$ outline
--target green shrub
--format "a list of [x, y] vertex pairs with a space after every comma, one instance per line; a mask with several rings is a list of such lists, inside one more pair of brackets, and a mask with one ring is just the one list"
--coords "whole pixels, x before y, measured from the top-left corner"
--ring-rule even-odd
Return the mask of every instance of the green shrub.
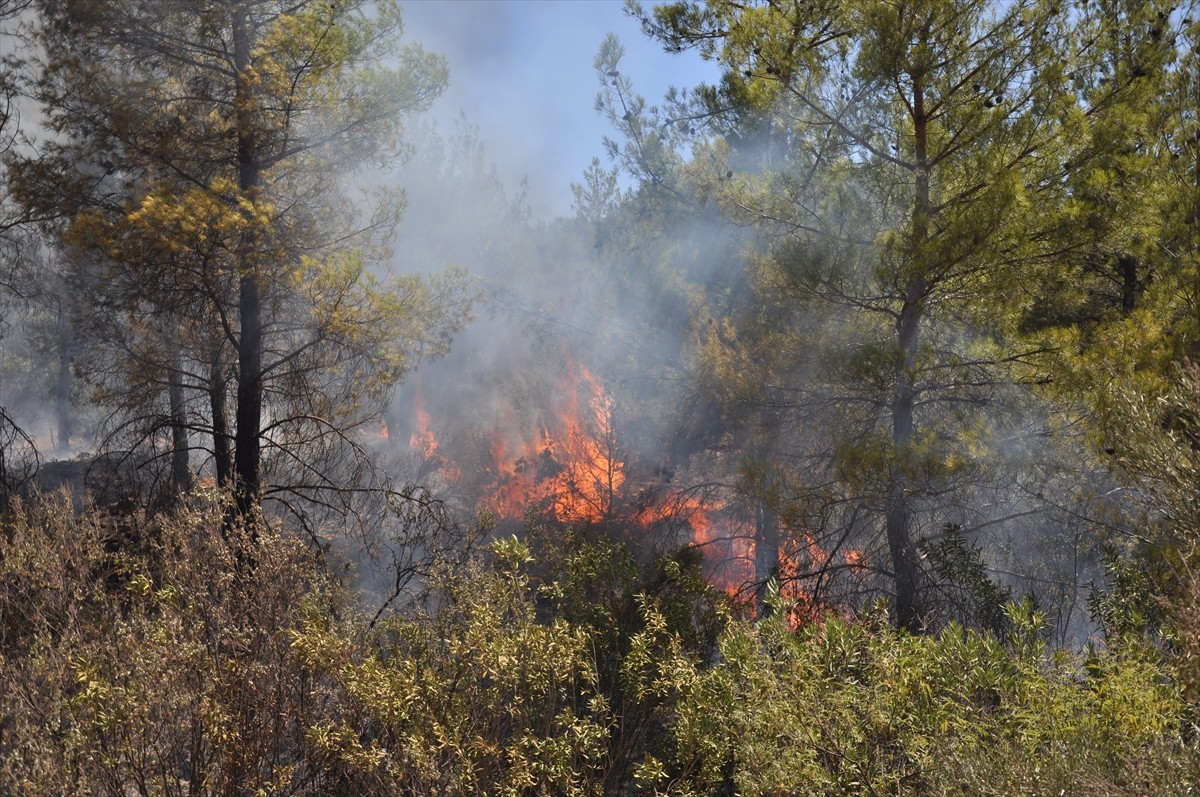
[[529, 553], [522, 543], [512, 539], [495, 543], [493, 565], [473, 564], [463, 571], [446, 575], [444, 603], [432, 616], [394, 616], [366, 634], [359, 623], [336, 622], [318, 603], [309, 606], [302, 629], [294, 633], [293, 645], [305, 667], [328, 682], [329, 720], [310, 729], [309, 739], [322, 765], [352, 784], [354, 794], [487, 795], [548, 794], [581, 795], [600, 794], [610, 714], [605, 698], [596, 691], [596, 672], [587, 635], [563, 622], [539, 623], [525, 568]]
[[1029, 606], [1008, 606], [1003, 643], [987, 632], [950, 625], [935, 637], [898, 632], [881, 613], [853, 621], [836, 617], [793, 630], [785, 606], [757, 625], [733, 618], [702, 584], [686, 554], [639, 566], [617, 542], [566, 538], [535, 564], [524, 542], [498, 541], [488, 555], [440, 576], [432, 607], [368, 622], [355, 597], [326, 575], [307, 549], [274, 530], [261, 530], [250, 569], [220, 531], [220, 506], [189, 508], [159, 518], [74, 516], [67, 502], [14, 505], [0, 537], [0, 794], [33, 795], [583, 795], [649, 793], [688, 795], [1185, 795], [1199, 788], [1200, 760], [1192, 727], [1197, 630], [1195, 603], [1167, 608], [1175, 635], [1167, 647], [1130, 633], [1085, 656], [1048, 649], [1037, 613]]
[[669, 656], [631, 655], [634, 676], [645, 694], [672, 694], [677, 701], [674, 726], [675, 750], [669, 760], [647, 759], [638, 771], [644, 785], [658, 793], [686, 795], [935, 795], [1186, 794], [1195, 787], [1198, 758], [1181, 740], [1183, 704], [1154, 652], [1130, 646], [1095, 654], [1088, 668], [1080, 657], [1044, 649], [1039, 618], [1025, 606], [1008, 609], [1012, 643], [1005, 647], [990, 635], [953, 626], [936, 636], [916, 636], [894, 630], [887, 622], [850, 622], [833, 617], [795, 633], [777, 618], [755, 625], [733, 622], [720, 640], [720, 662], [710, 667], [669, 644], [651, 607], [639, 648], [672, 651]]

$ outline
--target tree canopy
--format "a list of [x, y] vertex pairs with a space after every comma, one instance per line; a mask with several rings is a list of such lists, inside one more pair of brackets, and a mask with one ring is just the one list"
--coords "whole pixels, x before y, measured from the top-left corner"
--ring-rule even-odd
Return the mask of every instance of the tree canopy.
[[403, 125], [435, 99], [446, 79], [444, 63], [414, 45], [401, 46], [399, 12], [393, 4], [143, 3], [44, 3], [35, 35], [45, 51], [30, 89], [44, 108], [53, 137], [34, 155], [18, 154], [9, 165], [14, 198], [45, 216], [68, 254], [69, 282], [89, 305], [77, 312], [98, 357], [84, 374], [116, 404], [108, 430], [118, 444], [138, 449], [170, 429], [173, 483], [185, 488], [191, 451], [210, 461], [217, 485], [234, 489], [236, 514], [251, 516], [264, 496], [278, 500], [299, 516], [370, 484], [352, 433], [379, 413], [390, 386], [417, 360], [444, 352], [449, 333], [465, 319], [470, 299], [461, 273], [433, 279], [373, 276], [370, 266], [381, 261], [404, 198], [380, 192], [366, 207], [346, 193], [359, 168], [396, 162], [404, 156]]

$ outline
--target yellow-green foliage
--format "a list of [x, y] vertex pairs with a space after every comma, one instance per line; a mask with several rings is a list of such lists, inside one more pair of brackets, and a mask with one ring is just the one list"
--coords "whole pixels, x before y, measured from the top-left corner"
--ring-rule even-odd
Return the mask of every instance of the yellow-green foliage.
[[35, 795], [96, 794], [212, 794], [236, 782], [252, 791], [299, 778], [300, 731], [312, 721], [305, 683], [290, 654], [288, 629], [298, 624], [296, 601], [316, 583], [316, 573], [298, 545], [264, 533], [252, 576], [240, 575], [233, 551], [217, 532], [219, 515], [190, 511], [168, 519], [72, 517], [69, 502], [18, 506], [0, 541], [0, 616], [2, 620], [0, 711], [6, 725], [0, 761], [0, 793]]
[[[645, 760], [637, 773], [642, 784], [660, 794], [700, 795], [718, 793], [786, 795], [1185, 794], [1196, 785], [1184, 745], [1177, 739], [1185, 707], [1151, 651], [1127, 648], [1100, 654], [1087, 673], [1077, 656], [1047, 653], [1038, 636], [1040, 619], [1024, 608], [1012, 608], [1016, 643], [1009, 649], [991, 637], [953, 627], [938, 636], [910, 636], [884, 623], [850, 623], [834, 618], [795, 633], [784, 624], [785, 611], [758, 625], [732, 624], [720, 642], [720, 662], [711, 668], [677, 653], [659, 661], [640, 660], [639, 688], [649, 693], [677, 695], [673, 761]], [[647, 646], [660, 627], [649, 610], [647, 630], [635, 648]]]
[[17, 505], [0, 543], [0, 795], [141, 794], [598, 794], [610, 714], [595, 686], [587, 636], [563, 623], [540, 624], [522, 568], [524, 556], [518, 544], [497, 545], [497, 566], [474, 565], [450, 578], [442, 609], [430, 616], [389, 619], [373, 630], [360, 620], [353, 600], [325, 579], [301, 545], [272, 533], [260, 533], [252, 570], [243, 566], [220, 533], [220, 508], [189, 510], [167, 519], [72, 517], [69, 504]]
[[275, 533], [261, 533], [250, 569], [220, 533], [220, 506], [185, 509], [162, 519], [74, 517], [66, 503], [16, 504], [0, 538], [0, 795], [144, 794], [575, 795], [622, 793], [786, 795], [1183, 795], [1196, 788], [1200, 759], [1189, 734], [1190, 714], [1172, 673], [1194, 682], [1195, 611], [1176, 611], [1182, 660], [1131, 637], [1087, 657], [1047, 650], [1035, 612], [1012, 606], [1009, 642], [952, 626], [936, 637], [899, 633], [880, 615], [853, 622], [835, 618], [798, 630], [787, 627], [785, 610], [755, 625], [726, 617], [717, 648], [702, 651], [667, 614], [669, 600], [644, 593], [637, 627], [600, 611], [573, 622], [555, 609], [588, 585], [577, 551], [537, 565], [546, 586], [535, 590], [527, 547], [513, 538], [499, 542], [481, 559], [439, 576], [436, 608], [366, 623], [355, 600], [322, 574], [304, 548]]
[[451, 577], [447, 603], [437, 617], [393, 618], [353, 644], [345, 643], [347, 632], [318, 609], [310, 610], [302, 630], [294, 634], [293, 646], [305, 667], [332, 681], [337, 695], [336, 720], [313, 728], [308, 737], [325, 765], [345, 771], [363, 794], [599, 794], [611, 712], [597, 692], [588, 636], [561, 621], [538, 623], [527, 579], [521, 572], [527, 558], [523, 544], [510, 540], [495, 544], [496, 564], [491, 568], [476, 565]]

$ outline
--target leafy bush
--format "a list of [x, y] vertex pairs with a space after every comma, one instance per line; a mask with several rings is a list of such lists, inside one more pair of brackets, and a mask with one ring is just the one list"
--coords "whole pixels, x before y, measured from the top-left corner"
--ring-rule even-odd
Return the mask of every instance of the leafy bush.
[[77, 519], [66, 501], [15, 506], [0, 543], [0, 793], [29, 795], [110, 794], [598, 794], [606, 755], [609, 709], [598, 690], [588, 634], [563, 621], [539, 623], [535, 595], [523, 570], [527, 550], [515, 540], [496, 544], [491, 563], [476, 562], [459, 572], [443, 574], [438, 610], [368, 623], [353, 597], [322, 573], [306, 548], [274, 531], [259, 532], [252, 569], [237, 560], [247, 541], [225, 540], [219, 505], [182, 510], [173, 516], [112, 518], [94, 512]]
[[393, 617], [368, 632], [354, 622], [338, 622], [318, 603], [310, 602], [302, 629], [294, 633], [293, 646], [305, 668], [327, 681], [329, 717], [309, 730], [308, 737], [323, 767], [336, 773], [353, 794], [488, 795], [548, 794], [585, 795], [600, 793], [610, 714], [605, 698], [596, 689], [596, 672], [587, 635], [562, 621], [539, 623], [524, 568], [529, 558], [525, 545], [512, 538], [494, 544], [494, 565], [473, 564], [464, 572], [446, 574], [444, 604], [431, 616]]
[[637, 642], [647, 655], [631, 655], [631, 673], [646, 694], [675, 696], [674, 753], [668, 760], [646, 759], [637, 773], [643, 784], [661, 794], [844, 795], [1185, 794], [1196, 787], [1197, 755], [1181, 738], [1183, 703], [1159, 666], [1156, 652], [1130, 647], [1098, 654], [1090, 661], [1044, 648], [1039, 617], [1027, 607], [1009, 606], [1010, 647], [987, 634], [951, 626], [937, 636], [909, 636], [885, 622], [849, 622], [833, 617], [794, 634], [779, 618], [752, 625], [734, 622], [720, 640], [720, 662], [710, 668], [676, 648], [668, 658], [647, 653], [670, 647], [651, 607], [647, 609], [648, 630]]
[[1048, 649], [1037, 613], [1029, 606], [1008, 606], [1003, 643], [990, 633], [951, 624], [935, 637], [897, 632], [881, 613], [853, 621], [833, 616], [797, 630], [788, 626], [786, 606], [756, 624], [735, 619], [700, 582], [686, 552], [639, 566], [617, 542], [566, 536], [536, 564], [524, 542], [497, 541], [487, 556], [439, 576], [434, 605], [371, 623], [354, 596], [327, 575], [304, 547], [274, 531], [260, 532], [251, 569], [220, 532], [221, 510], [215, 502], [154, 518], [74, 515], [68, 502], [15, 503], [0, 535], [0, 793], [29, 795], [336, 794], [373, 795], [582, 795], [648, 793], [688, 795], [1181, 795], [1196, 790], [1200, 759], [1190, 718], [1199, 622], [1182, 604], [1168, 613], [1177, 634], [1167, 648], [1131, 633], [1084, 657]]

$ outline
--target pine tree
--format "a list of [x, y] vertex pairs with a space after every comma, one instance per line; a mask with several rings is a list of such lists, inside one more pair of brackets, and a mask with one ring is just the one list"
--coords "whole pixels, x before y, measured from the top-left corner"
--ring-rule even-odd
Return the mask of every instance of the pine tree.
[[[330, 497], [362, 485], [342, 482], [328, 469], [365, 454], [353, 431], [379, 413], [390, 387], [417, 356], [436, 356], [466, 312], [466, 294], [459, 274], [426, 282], [413, 277], [376, 279], [369, 268], [387, 259], [387, 235], [402, 208], [402, 195], [378, 194], [367, 217], [345, 195], [362, 166], [391, 164], [404, 156], [404, 122], [430, 105], [446, 81], [444, 62], [414, 46], [400, 46], [401, 20], [395, 3], [132, 2], [40, 2], [39, 40], [46, 53], [35, 88], [53, 135], [36, 158], [19, 159], [13, 166], [13, 192], [29, 207], [56, 211], [65, 223], [58, 228], [93, 288], [101, 339], [121, 353], [106, 374], [165, 398], [174, 445], [208, 450], [215, 479], [235, 496], [230, 520], [256, 517], [263, 496], [274, 498], [303, 519], [312, 508], [351, 502]], [[138, 426], [140, 439], [149, 442], [165, 423]], [[198, 432], [203, 442], [187, 443], [186, 432]], [[130, 412], [152, 405], [146, 396]]]
[[792, 528], [837, 527], [836, 545], [883, 536], [882, 570], [893, 582], [897, 624], [912, 629], [922, 626], [921, 564], [915, 543], [941, 526], [954, 494], [980, 478], [979, 443], [991, 423], [982, 412], [1004, 385], [1036, 379], [1035, 356], [1012, 336], [1023, 272], [1048, 254], [1041, 216], [1062, 201], [1063, 165], [1082, 120], [1067, 78], [1074, 41], [1072, 19], [1061, 3], [1028, 0], [1004, 5], [986, 2], [769, 2], [673, 2], [639, 13], [648, 32], [670, 49], [696, 48], [725, 67], [722, 84], [694, 93], [696, 115], [750, 123], [753, 135], [722, 139], [695, 158], [711, 175], [702, 189], [734, 218], [759, 229], [765, 250], [753, 268], [763, 304], [742, 316], [748, 332], [715, 324], [708, 357], [716, 371], [734, 375], [755, 400], [774, 407], [780, 435], [807, 436], [810, 444], [793, 453], [785, 493], [822, 497], [819, 508], [793, 510]]

